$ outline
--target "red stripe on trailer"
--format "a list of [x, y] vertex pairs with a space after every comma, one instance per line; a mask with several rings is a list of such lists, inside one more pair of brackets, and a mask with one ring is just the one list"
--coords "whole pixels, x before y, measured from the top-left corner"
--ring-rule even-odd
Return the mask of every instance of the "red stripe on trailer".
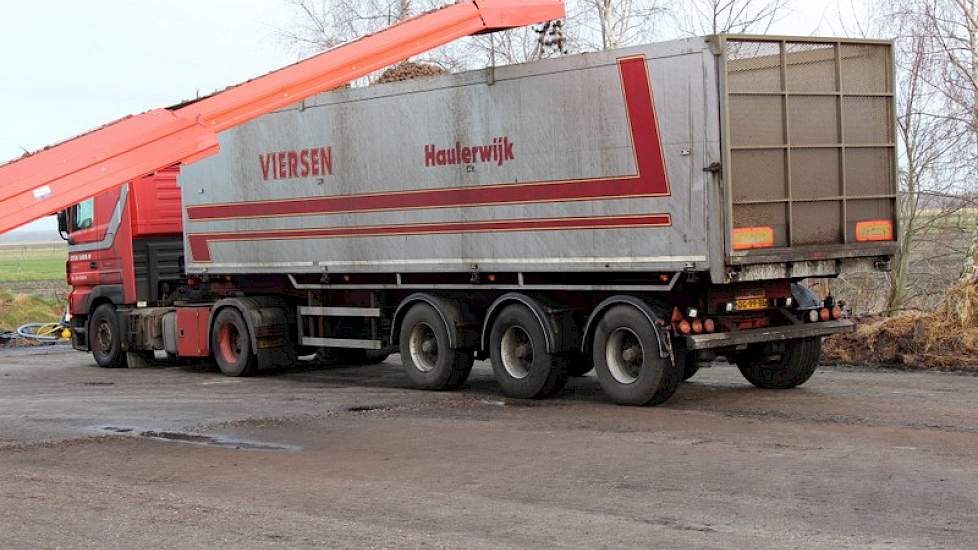
[[308, 229], [189, 234], [190, 251], [195, 262], [205, 263], [213, 261], [209, 244], [216, 242], [228, 242], [281, 241], [299, 239], [319, 239], [449, 234], [576, 230], [641, 228], [670, 226], [672, 222], [670, 214], [655, 214], [654, 215], [521, 220], [505, 220], [373, 226], [319, 228]]
[[487, 206], [510, 204], [519, 204], [667, 196], [671, 194], [646, 58], [639, 56], [620, 59], [618, 63], [637, 171], [635, 175], [621, 177], [492, 185], [408, 191], [317, 197], [271, 201], [260, 201], [188, 207], [188, 219], [196, 221], [241, 219], [389, 211]]

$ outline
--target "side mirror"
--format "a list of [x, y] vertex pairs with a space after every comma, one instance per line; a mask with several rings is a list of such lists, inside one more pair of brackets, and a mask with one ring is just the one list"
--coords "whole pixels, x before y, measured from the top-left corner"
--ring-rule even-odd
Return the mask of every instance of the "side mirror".
[[67, 241], [69, 236], [68, 222], [67, 211], [64, 210], [57, 213], [58, 228], [60, 235], [62, 239]]

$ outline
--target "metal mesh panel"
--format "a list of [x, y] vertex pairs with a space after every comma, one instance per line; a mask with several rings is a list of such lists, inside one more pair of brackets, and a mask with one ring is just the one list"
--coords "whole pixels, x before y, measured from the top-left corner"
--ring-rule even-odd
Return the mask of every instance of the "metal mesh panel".
[[737, 227], [770, 227], [774, 229], [775, 239], [775, 246], [782, 247], [787, 245], [787, 222], [786, 205], [782, 203], [775, 203], [771, 204], [760, 204], [740, 205], [734, 206], [734, 215], [741, 223]]
[[813, 96], [797, 96], [790, 99], [789, 103], [790, 121], [790, 139], [793, 146], [838, 144], [839, 140], [839, 130], [838, 101], [836, 97]]
[[888, 144], [891, 140], [894, 117], [889, 99], [885, 97], [874, 97], [857, 96], [853, 97], [846, 97], [843, 102], [844, 109], [845, 129], [844, 140], [849, 145], [880, 144]]
[[750, 181], [751, 185], [744, 185], [736, 186], [733, 190], [733, 201], [770, 200], [782, 200], [787, 198], [786, 179], [786, 167], [785, 152], [780, 149], [767, 149], [763, 150], [744, 150], [732, 152], [732, 178], [738, 181]]
[[841, 182], [840, 152], [836, 149], [805, 149], [792, 152], [791, 157], [792, 189], [794, 199], [834, 198], [842, 195]]
[[782, 91], [782, 84], [780, 46], [776, 43], [752, 42], [738, 42], [730, 42], [727, 50], [728, 80], [728, 88], [734, 92], [761, 92]]
[[758, 96], [749, 95], [731, 97], [729, 103], [731, 126], [731, 141], [738, 146], [758, 146], [781, 145], [785, 143], [785, 136], [784, 105], [780, 96]]
[[890, 92], [890, 69], [888, 48], [876, 45], [846, 44], [841, 47], [843, 91], [849, 93], [885, 93]]
[[840, 242], [842, 225], [841, 214], [841, 201], [814, 202], [794, 203], [793, 208], [793, 245], [810, 245]]
[[785, 47], [787, 68], [788, 91], [809, 93], [814, 92], [833, 92], [838, 90], [837, 83], [837, 76], [836, 49], [834, 44], [808, 43], [787, 43]]
[[894, 218], [896, 196], [895, 135], [889, 45], [884, 43], [854, 43], [830, 40], [730, 38], [726, 43], [727, 138], [732, 227], [771, 226], [776, 232], [776, 247], [845, 244], [853, 241], [856, 222]]
[[892, 182], [894, 178], [892, 149], [886, 148], [860, 148], [846, 150], [846, 171], [847, 191], [850, 196], [858, 197], [887, 195], [893, 193]]
[[878, 220], [892, 220], [896, 218], [895, 205], [892, 200], [884, 199], [867, 199], [865, 200], [850, 200], [847, 204], [847, 237], [851, 242], [855, 240], [855, 228], [857, 223], [861, 221]]

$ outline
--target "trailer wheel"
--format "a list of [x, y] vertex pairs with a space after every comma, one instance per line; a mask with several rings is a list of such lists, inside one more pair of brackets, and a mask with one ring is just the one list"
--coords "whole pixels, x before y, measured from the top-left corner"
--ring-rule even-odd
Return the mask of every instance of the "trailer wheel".
[[123, 368], [127, 367], [126, 354], [122, 349], [122, 329], [119, 324], [115, 309], [112, 305], [104, 304], [97, 307], [90, 321], [89, 328], [90, 349], [98, 366], [104, 368]]
[[821, 353], [822, 338], [808, 338], [784, 342], [784, 352], [774, 357], [764, 357], [763, 347], [751, 348], [736, 358], [736, 362], [743, 376], [756, 387], [764, 389], [790, 389], [801, 385], [808, 381], [816, 371]]
[[620, 305], [614, 307], [607, 312], [596, 327], [593, 347], [594, 361], [599, 381], [606, 394], [617, 404], [638, 406], [662, 404], [674, 394], [682, 379], [684, 372], [682, 361], [674, 362], [659, 355], [659, 345], [654, 327], [645, 314], [632, 306]]
[[525, 306], [513, 304], [500, 311], [493, 325], [490, 336], [490, 358], [495, 377], [507, 396], [522, 399], [540, 399], [550, 397], [560, 392], [567, 383], [566, 361], [548, 352], [543, 328], [531, 310]]
[[448, 329], [441, 317], [433, 307], [424, 302], [413, 306], [404, 317], [400, 329], [399, 347], [402, 363], [407, 375], [416, 388], [431, 390], [449, 390], [458, 389], [467, 380], [474, 362], [474, 355], [469, 351], [451, 349]]
[[251, 375], [255, 372], [257, 364], [257, 358], [251, 347], [251, 342], [247, 325], [240, 312], [236, 308], [229, 307], [221, 310], [213, 322], [211, 334], [211, 347], [216, 362], [222, 374], [231, 377], [242, 377]]

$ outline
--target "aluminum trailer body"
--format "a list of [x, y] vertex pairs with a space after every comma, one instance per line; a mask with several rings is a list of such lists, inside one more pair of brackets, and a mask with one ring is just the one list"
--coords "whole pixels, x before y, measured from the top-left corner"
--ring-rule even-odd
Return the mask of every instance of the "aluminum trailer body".
[[[892, 241], [859, 241], [857, 226], [895, 224], [894, 138], [886, 43], [840, 46], [844, 74], [850, 64], [883, 71], [880, 86], [846, 94], [835, 91], [836, 47], [826, 42], [788, 42], [787, 81], [790, 91], [782, 91], [778, 42], [693, 39], [408, 82], [331, 92], [221, 134], [221, 154], [182, 170], [189, 272], [220, 274], [261, 273], [666, 271], [708, 272], [714, 283], [830, 275], [886, 259], [893, 251]], [[752, 229], [771, 241], [735, 251], [733, 229]], [[762, 79], [774, 76], [770, 89]]]
[[[167, 227], [183, 229], [149, 248], [137, 242], [115, 245], [122, 260], [143, 250], [118, 294], [95, 286], [73, 301], [75, 347], [92, 350], [102, 366], [120, 366], [156, 351], [183, 358], [214, 359], [228, 376], [291, 364], [301, 355], [319, 350], [346, 362], [367, 363], [399, 351], [409, 380], [420, 388], [449, 389], [462, 386], [476, 358], [490, 359], [501, 388], [511, 397], [540, 398], [557, 394], [569, 377], [594, 370], [610, 399], [623, 404], [661, 404], [701, 365], [725, 355], [759, 388], [790, 388], [806, 382], [817, 366], [822, 336], [854, 330], [841, 301], [816, 295], [801, 284], [808, 277], [835, 277], [851, 269], [885, 269], [895, 249], [896, 171], [892, 52], [890, 42], [720, 35], [322, 94], [218, 134], [221, 153], [179, 169], [182, 220], [167, 218]], [[112, 195], [116, 211], [128, 212], [117, 235], [136, 235], [140, 208]], [[131, 183], [130, 198], [172, 187], [149, 178]], [[63, 216], [68, 234], [85, 234], [76, 222], [85, 209], [75, 206]], [[84, 270], [86, 257], [73, 254], [70, 270]], [[174, 237], [183, 241], [181, 258], [175, 258]], [[186, 273], [173, 278], [175, 264]]]

